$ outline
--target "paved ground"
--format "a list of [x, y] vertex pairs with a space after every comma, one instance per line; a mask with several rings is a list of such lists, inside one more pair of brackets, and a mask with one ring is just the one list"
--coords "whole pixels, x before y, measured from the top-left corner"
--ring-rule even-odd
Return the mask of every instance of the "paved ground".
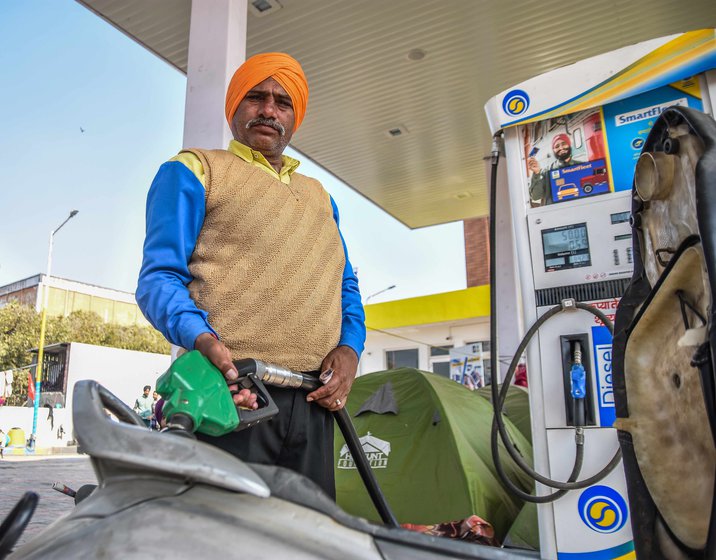
[[7, 457], [0, 461], [0, 479], [2, 483], [2, 491], [0, 495], [0, 522], [4, 519], [24, 493], [29, 490], [36, 492], [39, 496], [39, 504], [18, 545], [30, 540], [52, 522], [69, 513], [75, 505], [73, 499], [52, 489], [53, 482], [61, 482], [75, 490], [84, 484], [96, 483], [96, 478], [87, 457], [76, 455], [72, 457]]

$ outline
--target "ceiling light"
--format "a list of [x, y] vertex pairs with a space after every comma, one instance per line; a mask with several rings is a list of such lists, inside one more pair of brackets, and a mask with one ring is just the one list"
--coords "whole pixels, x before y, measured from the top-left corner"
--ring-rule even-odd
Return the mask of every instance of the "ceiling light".
[[402, 125], [398, 125], [390, 128], [385, 133], [391, 138], [396, 138], [408, 134], [408, 130]]
[[408, 52], [407, 57], [409, 60], [416, 61], [422, 60], [426, 56], [426, 52], [424, 50], [416, 48], [417, 49], [413, 49]]
[[250, 0], [248, 4], [248, 8], [254, 15], [258, 17], [262, 17], [268, 14], [276, 11], [282, 8], [282, 5], [276, 0]]

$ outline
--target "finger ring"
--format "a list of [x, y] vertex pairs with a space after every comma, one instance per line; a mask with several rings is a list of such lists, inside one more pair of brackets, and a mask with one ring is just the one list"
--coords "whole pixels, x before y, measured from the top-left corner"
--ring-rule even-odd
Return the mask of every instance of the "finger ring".
[[340, 406], [342, 403], [343, 402], [339, 399], [336, 399], [335, 402], [336, 405]]

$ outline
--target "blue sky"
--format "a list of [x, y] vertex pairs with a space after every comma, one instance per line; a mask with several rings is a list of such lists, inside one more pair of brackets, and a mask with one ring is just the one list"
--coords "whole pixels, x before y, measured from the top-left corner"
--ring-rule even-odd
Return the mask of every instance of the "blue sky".
[[[121, 290], [134, 292], [141, 259], [146, 192], [158, 167], [181, 148], [186, 77], [72, 0], [4, 0], [0, 5], [0, 151], [4, 165], [0, 181], [0, 286], [45, 271], [49, 234], [76, 208], [80, 213], [57, 234], [53, 254], [53, 275]], [[461, 222], [411, 231], [327, 173], [299, 156], [302, 173], [318, 178], [335, 199], [341, 212], [341, 226], [353, 264], [357, 268], [364, 297], [395, 283], [396, 288], [370, 301], [377, 302], [465, 288], [464, 246]]]

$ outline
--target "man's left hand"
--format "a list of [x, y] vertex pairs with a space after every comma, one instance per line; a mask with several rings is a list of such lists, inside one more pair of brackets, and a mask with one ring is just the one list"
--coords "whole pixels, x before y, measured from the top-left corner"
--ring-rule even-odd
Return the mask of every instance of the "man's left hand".
[[308, 402], [314, 401], [321, 406], [333, 412], [344, 407], [356, 375], [358, 361], [358, 357], [353, 349], [347, 346], [338, 346], [330, 352], [324, 359], [321, 366], [321, 372], [333, 369], [333, 374], [329, 382], [306, 396]]

